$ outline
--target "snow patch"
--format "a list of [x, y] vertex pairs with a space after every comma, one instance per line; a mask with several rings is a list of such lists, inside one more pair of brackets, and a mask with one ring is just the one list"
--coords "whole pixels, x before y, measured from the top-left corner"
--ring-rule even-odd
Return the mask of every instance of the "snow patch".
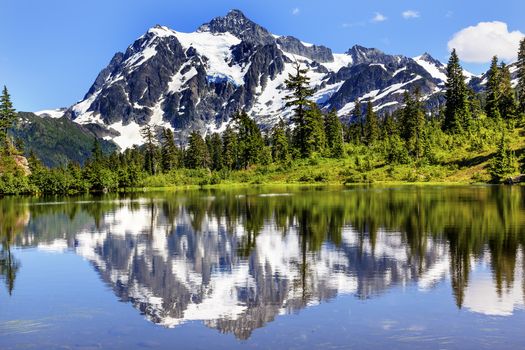
[[36, 112], [34, 112], [34, 114], [40, 117], [48, 117], [56, 119], [60, 118], [64, 115], [65, 111], [65, 109], [61, 109], [56, 109], [44, 110]]
[[445, 73], [441, 70], [440, 70], [438, 66], [423, 59], [422, 60], [422, 56], [418, 56], [413, 58], [415, 62], [427, 71], [433, 78], [441, 80], [442, 82], [446, 82], [447, 81], [447, 77]]

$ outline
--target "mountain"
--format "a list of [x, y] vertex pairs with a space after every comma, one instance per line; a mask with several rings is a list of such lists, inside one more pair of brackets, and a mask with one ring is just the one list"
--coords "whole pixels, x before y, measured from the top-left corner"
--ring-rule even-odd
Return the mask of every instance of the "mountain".
[[84, 126], [96, 126], [100, 137], [110, 138], [123, 149], [142, 142], [140, 127], [148, 123], [173, 129], [177, 138], [183, 141], [191, 130], [211, 132], [224, 130], [232, 113], [244, 108], [262, 128], [268, 128], [281, 118], [288, 119], [291, 111], [285, 108], [284, 98], [287, 93], [283, 84], [298, 62], [304, 67], [308, 67], [312, 86], [316, 91], [314, 100], [326, 109], [336, 109], [342, 118], [348, 117], [353, 110], [355, 100], [372, 100], [375, 109], [381, 114], [400, 108], [404, 92], [419, 87], [429, 109], [436, 109], [443, 103], [444, 65], [427, 54], [414, 58], [387, 54], [377, 49], [355, 45], [345, 53], [339, 54], [324, 46], [308, 44], [290, 36], [277, 36], [247, 18], [241, 11], [232, 10], [226, 16], [216, 18], [202, 25], [194, 33], [182, 33], [163, 26], [156, 26], [150, 29], [123, 52], [116, 53], [107, 67], [102, 70], [83, 99], [65, 111], [65, 116]]
[[[74, 161], [83, 164], [86, 159], [90, 156], [94, 140], [98, 131], [89, 129], [95, 126], [84, 126], [74, 122], [67, 118], [63, 117], [57, 117], [59, 113], [51, 114], [51, 112], [43, 113], [38, 117], [36, 114], [20, 112], [18, 124], [13, 130], [13, 136], [19, 139], [23, 142], [26, 155], [32, 150], [45, 165], [54, 167], [64, 165], [70, 161]], [[106, 152], [116, 151], [117, 147], [113, 142], [105, 140], [100, 140], [102, 149]]]

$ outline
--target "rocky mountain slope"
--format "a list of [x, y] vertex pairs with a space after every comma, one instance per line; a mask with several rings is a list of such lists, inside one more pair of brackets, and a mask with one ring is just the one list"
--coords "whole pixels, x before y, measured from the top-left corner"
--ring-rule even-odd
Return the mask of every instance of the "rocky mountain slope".
[[413, 58], [386, 54], [379, 50], [356, 45], [343, 54], [333, 53], [330, 48], [305, 43], [293, 37], [273, 35], [266, 29], [250, 20], [241, 11], [233, 10], [223, 17], [218, 17], [201, 26], [194, 33], [183, 33], [161, 26], [152, 27], [123, 52], [116, 53], [107, 67], [102, 70], [82, 101], [68, 108], [64, 114], [76, 122], [97, 130], [100, 137], [113, 140], [123, 149], [142, 142], [140, 127], [148, 123], [172, 128], [179, 139], [183, 141], [191, 130], [210, 132], [224, 130], [232, 113], [243, 108], [264, 128], [269, 127], [281, 118], [289, 118], [290, 110], [285, 108], [284, 99], [287, 93], [284, 82], [297, 62], [308, 68], [312, 86], [316, 91], [314, 98], [324, 109], [336, 109], [341, 118], [350, 117], [356, 99], [373, 102], [374, 108], [381, 114], [400, 108], [404, 91], [411, 91], [419, 87], [429, 109], [436, 109], [442, 104], [445, 75], [445, 65], [426, 54]]

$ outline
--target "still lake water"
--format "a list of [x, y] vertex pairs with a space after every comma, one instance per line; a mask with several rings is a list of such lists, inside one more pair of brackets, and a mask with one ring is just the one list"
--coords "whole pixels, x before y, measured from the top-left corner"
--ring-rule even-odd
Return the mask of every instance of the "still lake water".
[[525, 187], [415, 187], [403, 186], [386, 188], [329, 188], [323, 189], [203, 191], [99, 197], [34, 199], [6, 198], [0, 200], [0, 281], [0, 349], [237, 349], [525, 349], [524, 271], [525, 217]]

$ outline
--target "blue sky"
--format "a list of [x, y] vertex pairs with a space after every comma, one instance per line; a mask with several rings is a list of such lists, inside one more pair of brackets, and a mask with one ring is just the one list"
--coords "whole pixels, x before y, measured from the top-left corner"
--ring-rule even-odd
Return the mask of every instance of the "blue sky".
[[477, 74], [485, 69], [487, 58], [495, 51], [510, 61], [515, 43], [525, 33], [525, 0], [484, 1], [460, 0], [288, 0], [97, 0], [84, 1], [64, 0], [0, 0], [0, 84], [7, 85], [18, 110], [33, 111], [70, 105], [82, 98], [101, 69], [105, 67], [116, 51], [122, 51], [149, 28], [159, 23], [177, 30], [191, 32], [201, 24], [234, 8], [242, 9], [247, 16], [276, 34], [294, 35], [304, 41], [328, 46], [336, 52], [343, 52], [355, 44], [382, 49], [386, 52], [415, 56], [427, 51], [436, 58], [446, 62], [449, 50], [449, 43], [455, 34], [460, 33], [452, 43], [461, 46], [460, 53], [469, 60], [463, 66]]

